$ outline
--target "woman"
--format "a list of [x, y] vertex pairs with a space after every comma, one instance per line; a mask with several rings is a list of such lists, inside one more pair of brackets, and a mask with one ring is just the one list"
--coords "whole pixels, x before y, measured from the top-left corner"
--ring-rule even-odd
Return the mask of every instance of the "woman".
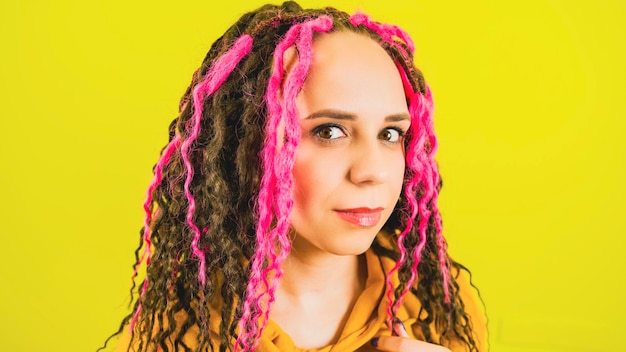
[[349, 15], [334, 9], [304, 10], [292, 1], [279, 6], [267, 5], [245, 15], [214, 43], [181, 101], [180, 115], [170, 125], [170, 141], [156, 165], [145, 205], [146, 217], [136, 267], [146, 264], [146, 278], [138, 288], [133, 312], [121, 322], [118, 350], [157, 351], [305, 351], [477, 351], [484, 348], [484, 322], [475, 302], [463, 267], [448, 256], [436, 202], [441, 183], [433, 156], [437, 147], [432, 125], [432, 98], [420, 71], [414, 67], [412, 39], [397, 27], [373, 22], [364, 14]]

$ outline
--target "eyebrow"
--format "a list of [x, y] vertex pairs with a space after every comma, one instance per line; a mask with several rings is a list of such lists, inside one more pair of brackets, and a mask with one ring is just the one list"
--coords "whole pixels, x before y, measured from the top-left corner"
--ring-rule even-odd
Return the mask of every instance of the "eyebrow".
[[[312, 119], [324, 117], [342, 120], [348, 120], [352, 121], [356, 120], [356, 115], [346, 112], [340, 110], [332, 109], [323, 109], [315, 112], [307, 116], [305, 119]], [[409, 122], [411, 119], [409, 113], [399, 113], [386, 116], [385, 119], [386, 122], [396, 122], [408, 120]]]

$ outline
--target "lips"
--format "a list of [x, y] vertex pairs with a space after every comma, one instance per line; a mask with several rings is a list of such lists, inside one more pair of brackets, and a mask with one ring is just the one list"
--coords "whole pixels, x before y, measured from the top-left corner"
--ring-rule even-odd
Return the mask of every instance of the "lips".
[[370, 208], [362, 207], [364, 208], [340, 209], [335, 210], [336, 214], [343, 220], [349, 223], [362, 227], [372, 227], [377, 225], [380, 221], [382, 214], [383, 208]]

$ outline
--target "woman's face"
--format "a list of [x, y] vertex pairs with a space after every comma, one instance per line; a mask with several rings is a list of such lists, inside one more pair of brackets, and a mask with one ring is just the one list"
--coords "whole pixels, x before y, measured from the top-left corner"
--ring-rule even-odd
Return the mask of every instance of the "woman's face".
[[340, 32], [320, 35], [314, 43], [314, 58], [308, 77], [296, 101], [302, 132], [294, 167], [294, 207], [290, 221], [295, 232], [294, 250], [314, 254], [354, 255], [365, 252], [392, 212], [402, 189], [405, 165], [403, 136], [410, 126], [410, 119], [400, 76], [394, 63], [387, 53], [372, 39], [352, 32]]

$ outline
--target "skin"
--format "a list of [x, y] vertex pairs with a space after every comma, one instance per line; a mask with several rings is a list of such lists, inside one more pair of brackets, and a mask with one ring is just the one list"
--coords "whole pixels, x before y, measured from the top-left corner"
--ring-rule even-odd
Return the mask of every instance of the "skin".
[[[303, 88], [296, 101], [302, 132], [294, 167], [294, 207], [291, 219], [293, 231], [293, 247], [284, 265], [284, 275], [280, 282], [271, 316], [292, 339], [298, 347], [308, 349], [319, 348], [336, 342], [359, 295], [364, 290], [367, 271], [361, 255], [369, 248], [375, 237], [391, 214], [402, 189], [405, 166], [403, 134], [410, 128], [410, 119], [400, 76], [392, 60], [384, 50], [370, 38], [351, 32], [338, 32], [320, 35], [314, 43], [313, 63]], [[380, 337], [377, 349], [384, 351], [447, 351], [441, 347], [412, 339], [404, 332], [400, 336]], [[368, 215], [356, 214], [357, 221], [352, 217], [354, 208], [378, 209]]]
[[[386, 52], [369, 38], [349, 32], [343, 32], [322, 36], [315, 41], [313, 64], [302, 90], [296, 101], [302, 132], [293, 171], [295, 184], [294, 201], [291, 224], [297, 234], [294, 240], [294, 249], [308, 256], [345, 256], [361, 254], [369, 248], [374, 238], [392, 212], [401, 191], [404, 176], [405, 162], [402, 134], [410, 127], [410, 119], [399, 74]], [[380, 209], [380, 221], [362, 226], [345, 221], [341, 215], [345, 209], [363, 208]]]
[[444, 347], [416, 340], [410, 338], [402, 322], [394, 323], [393, 329], [397, 336], [380, 336], [377, 343], [377, 349], [381, 351], [389, 351], [408, 352], [412, 351], [427, 352], [450, 352], [450, 350]]

